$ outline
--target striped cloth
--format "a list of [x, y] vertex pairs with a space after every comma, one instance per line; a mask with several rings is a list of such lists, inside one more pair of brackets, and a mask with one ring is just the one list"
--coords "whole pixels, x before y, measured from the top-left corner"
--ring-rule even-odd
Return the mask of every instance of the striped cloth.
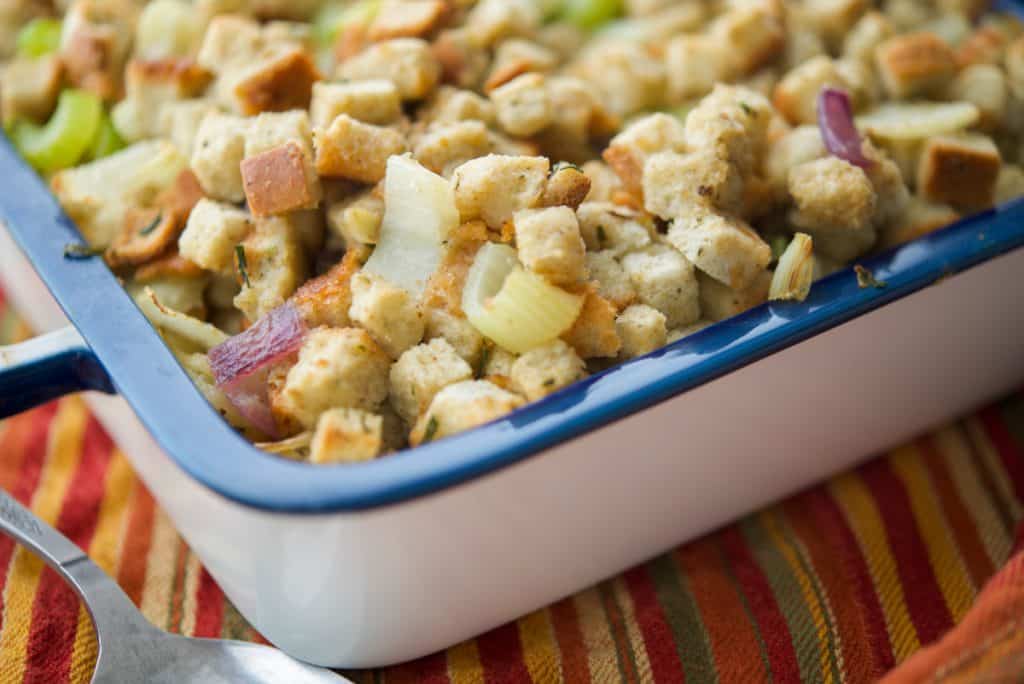
[[[412, 682], [797, 682], [868, 682], [887, 676], [886, 682], [1024, 682], [1024, 552], [1011, 555], [1024, 530], [1024, 394], [951, 424], [819, 486], [569, 598], [444, 652], [384, 671], [345, 673], [357, 681]], [[0, 423], [0, 485], [89, 552], [158, 627], [187, 634], [261, 640], [223, 595], [80, 399], [73, 396]], [[97, 646], [86, 614], [71, 592], [49, 568], [4, 537], [0, 540], [0, 682], [88, 682]], [[0, 340], [28, 334], [0, 301]]]

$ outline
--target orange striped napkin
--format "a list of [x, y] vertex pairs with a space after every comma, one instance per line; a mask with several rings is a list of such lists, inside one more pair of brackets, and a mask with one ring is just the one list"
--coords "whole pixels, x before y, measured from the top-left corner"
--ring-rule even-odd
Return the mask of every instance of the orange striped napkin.
[[[888, 682], [1024, 682], [1024, 551], [1012, 552], [1024, 533], [1024, 395], [1018, 395], [935, 431], [841, 476], [551, 606], [442, 653], [382, 671], [345, 673], [356, 680], [372, 682], [795, 682], [799, 681]], [[0, 484], [81, 546], [120, 583], [152, 622], [163, 628], [193, 635], [260, 639], [224, 597], [80, 399], [69, 398], [0, 423]], [[57, 575], [5, 538], [0, 538], [0, 682], [86, 682], [95, 656], [95, 641], [85, 612]], [[3, 305], [0, 292], [0, 341], [28, 334]]]

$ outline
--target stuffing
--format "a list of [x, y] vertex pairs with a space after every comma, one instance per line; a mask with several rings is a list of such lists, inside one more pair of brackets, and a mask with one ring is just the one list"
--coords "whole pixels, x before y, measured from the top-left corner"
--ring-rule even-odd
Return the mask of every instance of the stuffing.
[[241, 202], [245, 197], [240, 168], [241, 161], [245, 155], [246, 137], [251, 122], [241, 117], [211, 111], [202, 120], [196, 133], [191, 158], [190, 165], [205, 193], [215, 199], [233, 203]]
[[597, 286], [599, 294], [613, 304], [617, 310], [621, 310], [635, 301], [637, 295], [630, 278], [623, 267], [611, 252], [605, 251], [588, 251], [586, 255], [586, 264], [589, 277]]
[[530, 41], [513, 38], [502, 42], [497, 48], [492, 65], [488, 76], [482, 87], [483, 91], [488, 93], [519, 76], [528, 73], [546, 74], [554, 70], [559, 61], [559, 56], [551, 49]]
[[875, 52], [875, 65], [888, 94], [896, 98], [907, 98], [928, 93], [940, 88], [953, 76], [956, 66], [953, 51], [947, 43], [933, 34], [924, 32], [896, 36], [885, 41], [877, 46]]
[[626, 254], [622, 260], [622, 266], [629, 277], [640, 302], [658, 310], [665, 315], [667, 327], [674, 328], [688, 324], [700, 318], [697, 281], [693, 266], [679, 251], [667, 245], [657, 244]]
[[181, 255], [205, 269], [226, 275], [236, 273], [235, 256], [235, 248], [246, 236], [253, 227], [252, 218], [245, 212], [231, 205], [221, 203], [204, 197], [196, 205], [189, 216], [184, 230], [179, 238], [178, 245]]
[[258, 23], [250, 18], [239, 14], [224, 14], [219, 12], [210, 21], [204, 33], [202, 42], [196, 56], [197, 63], [206, 70], [216, 74], [232, 65], [237, 61], [249, 60], [262, 48], [264, 39]]
[[1005, 73], [1000, 67], [992, 64], [974, 64], [961, 70], [946, 88], [950, 100], [970, 102], [978, 108], [981, 117], [978, 127], [985, 130], [993, 130], [1001, 127], [1007, 114], [1010, 96]]
[[584, 290], [583, 306], [574, 324], [562, 337], [576, 352], [582, 359], [601, 358], [615, 358], [622, 346], [616, 326], [616, 318], [620, 309], [599, 294], [591, 285]]
[[569, 164], [556, 164], [549, 177], [543, 193], [539, 201], [539, 206], [546, 207], [566, 206], [576, 211], [591, 190], [591, 179], [576, 166]]
[[287, 217], [256, 219], [254, 228], [236, 248], [235, 265], [244, 285], [234, 301], [235, 306], [243, 312], [250, 321], [255, 321], [290, 297], [306, 278], [306, 259], [295, 224]]
[[951, 205], [955, 210], [976, 211], [992, 206], [994, 200], [996, 183], [1001, 165], [1001, 158], [998, 150], [990, 138], [976, 134], [956, 136], [939, 136], [931, 138], [924, 144], [917, 171], [917, 190], [923, 198], [934, 203]]
[[491, 62], [491, 52], [487, 47], [480, 44], [478, 35], [474, 35], [464, 26], [441, 31], [431, 44], [431, 51], [440, 66], [442, 82], [454, 85], [461, 89], [470, 89], [476, 87], [483, 78]]
[[383, 448], [383, 419], [379, 415], [358, 409], [348, 408], [328, 409], [319, 416], [310, 446], [310, 462], [316, 464], [350, 463], [371, 460], [380, 454]]
[[847, 89], [849, 84], [837, 68], [835, 62], [827, 56], [818, 56], [798, 66], [786, 74], [774, 89], [773, 103], [778, 110], [793, 125], [816, 123], [816, 100], [821, 89], [827, 86]]
[[689, 153], [662, 152], [653, 155], [645, 161], [642, 178], [644, 209], [664, 219], [671, 219], [686, 212], [686, 207], [693, 204], [709, 203], [725, 210], [733, 210], [742, 206], [744, 185], [738, 170], [715, 151], [707, 148], [701, 148]]
[[489, 154], [494, 149], [487, 127], [482, 122], [468, 120], [438, 125], [425, 133], [413, 144], [413, 155], [423, 166], [444, 177], [450, 177], [456, 168], [467, 161]]
[[1003, 164], [998, 175], [995, 192], [995, 203], [998, 205], [1019, 197], [1024, 196], [1024, 170], [1019, 165], [1013, 164]]
[[693, 207], [688, 215], [674, 220], [670, 226], [666, 237], [667, 241], [703, 272], [734, 289], [745, 289], [764, 271], [771, 259], [771, 249], [752, 228], [740, 219], [724, 216], [699, 207]]
[[536, 73], [529, 73], [516, 77], [490, 92], [490, 98], [495, 107], [497, 122], [505, 132], [514, 136], [527, 137], [536, 133], [548, 126], [553, 121], [553, 111], [544, 75]]
[[848, 35], [872, 4], [869, 0], [818, 0], [820, 1], [806, 3], [801, 6], [803, 16], [809, 23], [811, 27], [831, 45], [837, 45]]
[[119, 133], [126, 140], [134, 141], [159, 135], [161, 114], [165, 106], [200, 95], [209, 83], [210, 74], [191, 60], [167, 58], [161, 60], [147, 61], [131, 60], [125, 71], [126, 98], [113, 107], [111, 115]]
[[1008, 86], [1017, 98], [1024, 98], [1024, 35], [1019, 37], [1008, 46], [1005, 52], [1004, 62], [1006, 71]]
[[863, 230], [871, 225], [876, 207], [877, 198], [873, 187], [864, 170], [836, 157], [830, 156], [820, 159], [802, 163], [792, 168], [789, 175], [789, 191], [796, 206], [790, 217], [795, 226], [810, 231], [825, 229]]
[[122, 232], [113, 241], [106, 251], [104, 256], [107, 263], [112, 267], [144, 264], [160, 256], [173, 244], [181, 231], [183, 219], [171, 212], [165, 212], [157, 208], [145, 209], [130, 207], [125, 214]]
[[182, 153], [191, 158], [195, 148], [195, 142], [202, 120], [209, 114], [216, 111], [215, 106], [205, 99], [186, 100], [169, 102], [163, 106], [158, 115], [158, 127], [160, 135], [170, 140]]
[[[608, 164], [597, 160], [592, 160], [583, 164], [580, 169], [590, 181], [590, 189], [584, 198], [584, 202], [609, 202], [616, 193], [622, 191], [622, 185], [616, 172], [612, 170]], [[640, 166], [636, 177], [638, 185], [641, 177], [642, 166]]]
[[666, 344], [667, 338], [666, 318], [664, 314], [646, 304], [635, 304], [630, 306], [617, 316], [615, 324], [617, 333], [621, 343], [620, 355], [625, 358], [632, 358], [644, 355], [662, 347]]
[[478, 121], [486, 125], [494, 123], [495, 119], [494, 105], [487, 99], [470, 90], [466, 90], [447, 85], [441, 85], [435, 92], [429, 101], [423, 105], [419, 113], [422, 120], [435, 124], [455, 123], [462, 121]]
[[446, 386], [473, 378], [473, 370], [446, 340], [439, 338], [410, 348], [402, 354], [390, 369], [390, 389], [389, 400], [398, 415], [409, 424], [413, 424], [425, 409], [429, 407], [435, 395]]
[[0, 114], [5, 125], [9, 125], [21, 118], [37, 121], [46, 120], [54, 109], [60, 89], [63, 72], [63, 64], [57, 56], [51, 55], [34, 58], [19, 58], [12, 60], [5, 65], [0, 73]]
[[766, 145], [768, 129], [772, 119], [772, 106], [763, 95], [743, 86], [731, 86], [719, 84], [687, 114], [685, 124], [686, 145], [691, 148], [710, 148], [733, 165], [745, 176], [749, 175], [759, 166]]
[[286, 44], [270, 45], [261, 51], [254, 62], [220, 76], [230, 84], [230, 103], [236, 111], [249, 116], [264, 112], [283, 112], [294, 109], [307, 109], [310, 103], [313, 84], [320, 79], [320, 74], [307, 51], [301, 47]]
[[316, 129], [314, 133], [316, 172], [323, 176], [335, 178], [343, 178], [364, 183], [376, 183], [384, 179], [387, 160], [390, 156], [403, 154], [407, 149], [405, 137], [394, 129], [363, 123], [345, 114], [339, 114], [327, 129]]
[[570, 207], [561, 206], [538, 209], [520, 210], [512, 216], [520, 261], [528, 269], [542, 276], [550, 282], [560, 285], [572, 284], [582, 279], [585, 273], [585, 245], [580, 234], [579, 224], [575, 213]]
[[642, 193], [642, 181], [644, 165], [647, 158], [656, 153], [666, 151], [684, 152], [686, 145], [686, 132], [683, 123], [676, 117], [661, 112], [640, 118], [626, 128], [612, 139], [602, 155], [610, 168], [615, 171], [625, 188], [636, 194]]
[[484, 361], [481, 365], [480, 376], [504, 388], [509, 387], [511, 383], [510, 379], [511, 369], [518, 355], [494, 345], [485, 347]]
[[490, 382], [481, 380], [466, 380], [446, 387], [435, 395], [430, 405], [417, 422], [410, 436], [410, 443], [415, 446], [458, 433], [495, 420], [520, 407], [524, 402], [522, 397], [505, 390]]
[[129, 55], [131, 40], [138, 11], [136, 3], [120, 0], [76, 0], [68, 7], [64, 16], [60, 42], [60, 58], [65, 68], [66, 77], [72, 85], [92, 92], [104, 100], [114, 100], [119, 96], [122, 88], [122, 69]]
[[428, 96], [437, 85], [441, 76], [441, 66], [425, 41], [417, 38], [399, 38], [374, 44], [340, 64], [337, 70], [337, 78], [355, 81], [386, 79], [392, 81], [401, 100], [420, 100]]
[[767, 301], [772, 275], [769, 271], [761, 271], [748, 285], [740, 289], [734, 289], [714, 278], [702, 273], [698, 273], [700, 300], [700, 306], [704, 317], [711, 321], [719, 321], [732, 317]]
[[461, 305], [463, 288], [470, 268], [479, 249], [488, 239], [488, 227], [483, 221], [473, 220], [461, 224], [448, 235], [441, 262], [430, 279], [421, 298], [422, 305], [426, 308], [443, 309], [457, 316], [463, 316]]
[[684, 34], [672, 38], [665, 47], [668, 99], [674, 103], [680, 103], [690, 99], [703, 96], [710, 92], [716, 83], [727, 79], [730, 63], [728, 58], [729, 46], [709, 35], [699, 34]]
[[444, 309], [430, 308], [426, 312], [426, 319], [424, 339], [430, 341], [437, 339], [443, 339], [472, 367], [478, 367], [484, 348], [484, 338], [466, 318], [458, 316]]
[[815, 254], [822, 256], [841, 263], [845, 263], [865, 254], [875, 245], [878, 236], [876, 228], [872, 225], [856, 230], [821, 228], [811, 231], [810, 234], [813, 239], [813, 246]]
[[397, 358], [406, 350], [419, 342], [423, 337], [425, 325], [423, 313], [413, 296], [405, 289], [393, 285], [376, 275], [361, 272], [354, 275], [351, 282], [352, 302], [348, 315], [352, 321], [368, 331], [392, 358]]
[[769, 8], [768, 3], [761, 4], [749, 3], [736, 6], [722, 15], [713, 22], [709, 30], [710, 37], [719, 44], [730, 47], [725, 55], [732, 73], [741, 74], [749, 73], [768, 63], [781, 52], [785, 44], [785, 33], [780, 16]]
[[288, 371], [276, 405], [279, 411], [306, 429], [314, 428], [321, 414], [333, 408], [350, 408], [374, 411], [388, 395], [388, 374], [390, 360], [365, 330], [353, 328], [333, 328], [323, 327], [310, 331], [300, 348], [297, 361]]
[[514, 156], [492, 154], [466, 162], [456, 168], [451, 177], [457, 206], [463, 222], [481, 217], [491, 228], [499, 229], [517, 211], [535, 206], [542, 194], [550, 168], [550, 162], [544, 157]]
[[958, 66], [964, 68], [977, 64], [998, 64], [1001, 60], [1006, 49], [1008, 40], [1007, 36], [996, 28], [991, 26], [981, 26], [972, 32], [957, 45], [955, 58]]
[[523, 35], [528, 35], [537, 28], [542, 19], [538, 5], [531, 0], [479, 0], [466, 18], [465, 27], [474, 44], [480, 47], [489, 47], [508, 37]]
[[291, 295], [290, 300], [300, 313], [307, 326], [311, 328], [322, 326], [337, 327], [348, 327], [351, 323], [348, 314], [352, 301], [351, 281], [354, 275], [362, 265], [359, 249], [350, 249], [340, 261], [323, 274], [307, 281]]
[[869, 11], [862, 16], [844, 37], [842, 52], [844, 57], [857, 59], [863, 62], [871, 62], [877, 46], [893, 35], [895, 29], [890, 21], [883, 13], [876, 11]]
[[513, 389], [530, 401], [536, 401], [586, 376], [584, 363], [571, 346], [559, 339], [548, 344], [528, 351], [519, 356], [513, 364], [509, 376]]
[[330, 204], [326, 212], [327, 225], [332, 234], [337, 237], [346, 248], [358, 245], [372, 245], [377, 243], [384, 212], [384, 201], [368, 191]]
[[374, 42], [398, 38], [424, 37], [438, 27], [448, 12], [448, 3], [444, 0], [389, 0], [382, 4], [368, 30], [367, 36], [369, 40]]
[[344, 114], [363, 123], [382, 125], [393, 123], [402, 116], [401, 101], [396, 87], [391, 81], [379, 79], [340, 83], [319, 81], [312, 86], [310, 106], [310, 117], [312, 126], [319, 128], [328, 128], [339, 115]]
[[310, 172], [307, 155], [299, 144], [292, 140], [253, 156], [247, 156], [240, 164], [244, 192], [250, 209], [256, 217], [277, 215], [318, 206], [322, 192], [319, 181], [315, 174]]
[[815, 125], [803, 125], [795, 128], [784, 134], [775, 144], [771, 145], [765, 159], [764, 166], [765, 176], [777, 201], [785, 201], [788, 197], [789, 171], [801, 164], [828, 156], [819, 128]]
[[611, 41], [596, 44], [584, 52], [568, 73], [590, 82], [597, 91], [597, 98], [613, 115], [624, 116], [661, 106], [665, 98], [666, 71], [663, 62], [641, 45], [627, 41], [618, 42]]
[[905, 183], [899, 166], [881, 150], [877, 148], [868, 141], [862, 145], [862, 153], [873, 162], [865, 171], [875, 191], [876, 197], [876, 203], [873, 222], [877, 226], [884, 226], [902, 215], [910, 198], [910, 192]]
[[640, 213], [629, 208], [605, 202], [584, 202], [577, 210], [580, 231], [588, 250], [593, 251], [607, 250], [617, 257], [631, 250], [643, 248], [651, 243], [651, 231]]
[[907, 242], [944, 227], [954, 222], [960, 218], [960, 214], [947, 205], [931, 203], [915, 195], [911, 197], [905, 211], [901, 217], [886, 227], [880, 236], [879, 247], [884, 249]]
[[[673, 329], [668, 331], [667, 340], [667, 344], [671, 344], [677, 341], [696, 333], [713, 324], [711, 320], [703, 319], [684, 327]], [[715, 280], [715, 286], [721, 286]]]
[[554, 138], [585, 147], [585, 158], [589, 159], [593, 153], [587, 144], [591, 137], [599, 137], [605, 134], [601, 126], [612, 118], [601, 106], [585, 82], [577, 78], [562, 76], [548, 76], [546, 81], [552, 114], [552, 122], [547, 132]]

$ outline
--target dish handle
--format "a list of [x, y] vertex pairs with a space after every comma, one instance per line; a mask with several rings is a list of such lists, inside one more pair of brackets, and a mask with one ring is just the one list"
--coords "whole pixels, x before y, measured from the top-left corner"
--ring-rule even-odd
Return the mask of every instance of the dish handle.
[[73, 326], [63, 328], [17, 344], [0, 346], [0, 418], [5, 418], [66, 394], [86, 390], [95, 390], [111, 393], [115, 392], [114, 386], [97, 358]]

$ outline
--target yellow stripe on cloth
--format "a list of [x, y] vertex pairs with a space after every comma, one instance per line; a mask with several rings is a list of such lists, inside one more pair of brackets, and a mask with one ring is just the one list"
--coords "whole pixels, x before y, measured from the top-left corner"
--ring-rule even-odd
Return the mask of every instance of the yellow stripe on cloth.
[[[84, 403], [76, 396], [61, 401], [49, 428], [47, 450], [38, 489], [31, 503], [31, 510], [47, 523], [55, 526], [60, 514], [68, 487], [77, 469], [82, 454], [81, 445], [88, 416]], [[13, 554], [5, 586], [3, 629], [0, 635], [0, 677], [6, 682], [20, 682], [24, 676], [28, 641], [33, 617], [33, 607], [44, 565], [42, 560], [19, 545]]]
[[476, 684], [484, 679], [484, 673], [475, 641], [467, 641], [453, 647], [447, 651], [447, 667], [451, 684]]
[[613, 593], [617, 602], [621, 606], [628, 640], [630, 644], [640, 681], [645, 682], [652, 681], [653, 677], [652, 670], [645, 642], [636, 615], [633, 600], [621, 575], [612, 582]]
[[[99, 511], [95, 532], [88, 552], [93, 561], [112, 577], [116, 576], [120, 548], [128, 516], [129, 504], [134, 488], [135, 478], [129, 463], [122, 453], [116, 451], [111, 458], [104, 484], [104, 492]], [[97, 645], [94, 630], [86, 610], [83, 605], [80, 609], [73, 648], [71, 682], [88, 682], [91, 678], [97, 653]]]
[[196, 621], [198, 610], [198, 596], [199, 580], [201, 573], [201, 565], [198, 556], [189, 550], [185, 568], [183, 615], [181, 626], [181, 633], [188, 636], [194, 635], [196, 627]]
[[546, 609], [536, 611], [518, 620], [517, 626], [522, 647], [523, 659], [531, 678], [535, 682], [550, 682], [559, 680], [561, 669], [561, 661], [548, 611]]
[[169, 518], [161, 509], [157, 508], [154, 515], [151, 545], [147, 558], [145, 578], [142, 594], [141, 607], [142, 612], [153, 624], [162, 629], [169, 629], [171, 620], [171, 598], [173, 593], [176, 570], [176, 560], [180, 546], [179, 537]]
[[617, 660], [615, 643], [605, 614], [599, 590], [594, 587], [576, 595], [573, 599], [587, 657], [590, 680], [596, 683], [618, 681], [621, 677]]
[[847, 473], [831, 481], [829, 488], [834, 498], [842, 509], [848, 523], [857, 539], [873, 581], [875, 592], [881, 603], [896, 662], [902, 662], [920, 647], [916, 631], [910, 619], [896, 564], [887, 540], [885, 526], [863, 480], [856, 473]]
[[955, 622], [959, 622], [969, 609], [976, 592], [971, 581], [963, 558], [955, 545], [953, 532], [937, 499], [937, 494], [923, 463], [924, 456], [914, 445], [907, 445], [892, 451], [889, 460], [894, 473], [903, 481], [914, 517], [923, 538], [930, 562], [947, 606]]
[[1009, 509], [1012, 519], [1016, 521], [1020, 520], [1024, 514], [1024, 506], [1016, 497], [1013, 486], [1008, 477], [1000, 457], [977, 416], [971, 416], [964, 421], [969, 435], [977, 450], [982, 462], [994, 479], [998, 492], [992, 494], [1001, 498]]

